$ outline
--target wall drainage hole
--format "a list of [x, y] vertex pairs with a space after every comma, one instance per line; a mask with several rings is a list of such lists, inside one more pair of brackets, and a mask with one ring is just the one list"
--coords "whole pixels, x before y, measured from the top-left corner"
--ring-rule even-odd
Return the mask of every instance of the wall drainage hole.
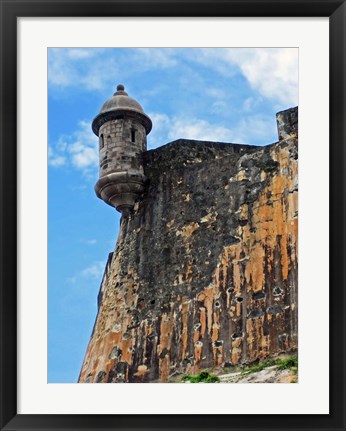
[[281, 288], [277, 287], [273, 289], [273, 295], [276, 296], [280, 296], [283, 292], [283, 290]]
[[222, 340], [218, 340], [213, 343], [214, 345], [214, 347], [221, 347], [223, 345], [223, 341]]

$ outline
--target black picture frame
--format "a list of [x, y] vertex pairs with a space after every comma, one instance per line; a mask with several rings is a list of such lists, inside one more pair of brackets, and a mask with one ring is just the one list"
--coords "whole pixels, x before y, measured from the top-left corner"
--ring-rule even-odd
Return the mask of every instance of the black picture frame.
[[[1, 123], [0, 127], [1, 139], [1, 197], [0, 249], [1, 263], [1, 361], [0, 365], [1, 403], [0, 430], [99, 430], [110, 429], [119, 430], [192, 430], [196, 429], [221, 430], [346, 430], [345, 409], [345, 345], [345, 267], [345, 174], [346, 170], [345, 155], [346, 98], [345, 89], [346, 2], [338, 0], [226, 0], [189, 1], [139, 0], [73, 0], [69, 1], [57, 0], [0, 0], [1, 26]], [[17, 414], [17, 252], [17, 151], [16, 146], [17, 124], [17, 17], [55, 17], [98, 17], [115, 16], [162, 17], [166, 16], [207, 17], [227, 16], [240, 17], [329, 17], [330, 29], [330, 214], [330, 415], [237, 415], [223, 415], [24, 415]], [[321, 347], [316, 345], [316, 355]]]

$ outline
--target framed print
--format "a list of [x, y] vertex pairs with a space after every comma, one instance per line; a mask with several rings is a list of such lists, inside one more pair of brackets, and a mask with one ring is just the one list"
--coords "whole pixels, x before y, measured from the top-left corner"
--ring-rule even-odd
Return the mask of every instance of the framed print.
[[345, 181], [345, 4], [341, 1], [256, 1], [196, 2], [48, 1], [1, 1], [1, 366], [1, 429], [222, 429], [343, 430], [345, 395], [344, 197]]

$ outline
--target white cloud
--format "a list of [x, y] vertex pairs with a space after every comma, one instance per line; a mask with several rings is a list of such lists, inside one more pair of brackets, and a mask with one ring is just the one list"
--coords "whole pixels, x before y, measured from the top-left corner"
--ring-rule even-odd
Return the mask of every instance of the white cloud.
[[55, 48], [50, 48], [48, 58], [48, 82], [54, 86], [63, 87], [81, 87], [85, 90], [100, 90], [106, 87], [109, 82], [118, 74], [118, 67], [115, 55], [103, 58], [104, 53], [104, 49], [90, 48], [75, 48], [71, 49]]
[[49, 160], [49, 163], [51, 166], [58, 167], [65, 165], [66, 161], [66, 159], [62, 156], [55, 156]]
[[192, 50], [189, 53], [188, 51], [190, 60], [196, 63], [201, 64], [206, 67], [214, 70], [220, 74], [229, 78], [231, 78], [236, 75], [237, 71], [237, 66], [231, 63], [227, 60], [225, 56], [227, 49], [225, 48], [200, 48], [202, 49]]
[[85, 278], [100, 279], [102, 276], [104, 272], [105, 266], [105, 262], [101, 261], [96, 261], [98, 262], [94, 262], [89, 266], [84, 269], [80, 272], [80, 275]]
[[253, 111], [262, 101], [263, 100], [262, 97], [252, 97], [250, 96], [244, 100], [242, 106], [244, 111], [247, 112]]
[[[226, 76], [232, 77], [234, 74], [234, 64], [238, 67], [251, 86], [258, 91], [261, 95], [274, 100], [278, 100], [283, 103], [294, 105], [298, 104], [298, 48], [223, 48], [210, 50], [205, 48], [201, 50], [203, 55], [194, 58], [196, 61], [216, 70]], [[227, 65], [231, 67], [227, 71]]]
[[182, 117], [169, 117], [168, 115], [159, 113], [151, 113], [149, 115], [153, 122], [153, 132], [149, 136], [149, 144], [150, 148], [155, 148], [166, 143], [180, 138], [189, 139], [211, 141], [216, 141], [231, 142], [232, 135], [234, 135], [231, 129], [225, 127], [220, 125], [212, 124], [207, 121], [202, 119]]
[[88, 245], [94, 245], [98, 242], [97, 241], [96, 239], [90, 239], [86, 240], [83, 240], [82, 242]]
[[211, 112], [215, 114], [220, 115], [224, 114], [226, 111], [228, 106], [226, 101], [220, 100], [215, 100], [211, 105]]
[[276, 122], [275, 118], [270, 116], [254, 115], [249, 116], [245, 116], [241, 119], [236, 128], [237, 138], [235, 142], [239, 143], [250, 144], [257, 144], [265, 145], [273, 143], [275, 139], [273, 140], [272, 136], [277, 137], [277, 129]]
[[[66, 279], [66, 282], [71, 285], [71, 288], [67, 291], [65, 296], [63, 299], [65, 304], [64, 309], [71, 304], [72, 299], [70, 295], [73, 292], [83, 292], [84, 296], [87, 292], [95, 294], [95, 286], [97, 289], [97, 283], [101, 282], [105, 267], [105, 261], [94, 261], [88, 266], [71, 276]], [[92, 304], [93, 304], [95, 300], [95, 295], [89, 298]], [[88, 281], [92, 281], [91, 283]], [[87, 299], [87, 297], [84, 298]]]
[[271, 137], [277, 135], [275, 118], [267, 116], [255, 115], [242, 117], [239, 123], [234, 125], [234, 127], [228, 127], [218, 124], [209, 122], [203, 119], [183, 117], [169, 117], [169, 115], [158, 113], [149, 114], [153, 122], [153, 132], [148, 136], [149, 149], [156, 148], [169, 142], [180, 138], [187, 139], [221, 142], [248, 144], [267, 144], [271, 143]]
[[57, 167], [67, 164], [71, 165], [78, 170], [82, 171], [86, 175], [95, 174], [98, 166], [98, 138], [93, 133], [90, 127], [90, 121], [82, 121], [78, 122], [78, 126], [76, 131], [70, 135], [62, 135], [59, 139], [54, 148], [55, 149], [50, 148], [50, 164]]
[[50, 48], [48, 59], [48, 80], [51, 85], [58, 87], [81, 87], [85, 90], [100, 90], [108, 88], [111, 82], [114, 86], [119, 78], [121, 82], [125, 71], [127, 79], [134, 74], [140, 74], [144, 71], [155, 69], [163, 69], [177, 65], [174, 49], [152, 48], [115, 49], [105, 48], [73, 48], [69, 49], [61, 48]]
[[72, 59], [82, 59], [94, 57], [99, 55], [103, 53], [105, 49], [95, 48], [71, 48], [66, 50], [67, 56]]
[[80, 271], [76, 274], [68, 278], [67, 281], [72, 284], [79, 284], [82, 280], [86, 279], [101, 280], [102, 277], [104, 272], [105, 266], [105, 262], [101, 261], [94, 261], [94, 262], [90, 264], [91, 265], [87, 267]]
[[77, 278], [76, 276], [72, 276], [72, 277], [67, 278], [67, 282], [71, 284], [76, 284], [77, 282]]
[[223, 126], [212, 124], [205, 120], [197, 119], [193, 119], [189, 120], [184, 118], [175, 118], [172, 123], [172, 127], [169, 131], [168, 135], [169, 139], [183, 138], [210, 141], [214, 141], [231, 142], [232, 136], [232, 130]]
[[168, 115], [161, 113], [150, 113], [148, 114], [151, 119], [153, 124], [153, 128], [148, 137], [148, 149], [156, 148], [166, 143], [167, 143], [167, 136], [168, 132], [171, 127], [171, 121]]
[[166, 68], [176, 66], [178, 62], [176, 58], [176, 50], [171, 48], [136, 48], [131, 51], [133, 56], [132, 61], [139, 62], [141, 68], [147, 69], [160, 68]]
[[297, 104], [298, 100], [298, 49], [290, 48], [283, 49], [270, 48], [266, 49], [255, 49], [247, 53], [243, 51], [239, 53], [236, 51], [232, 51], [229, 56], [232, 60], [236, 62], [249, 81], [252, 87], [257, 89], [263, 95], [272, 99], [277, 99], [285, 103]]
[[98, 156], [97, 152], [94, 147], [90, 147], [79, 141], [78, 141], [70, 145], [69, 149], [70, 155], [71, 153], [72, 162], [75, 167], [79, 169], [84, 169], [96, 164], [98, 160]]
[[49, 145], [48, 150], [48, 162], [50, 166], [56, 167], [60, 167], [66, 164], [66, 159], [64, 156], [60, 155], [56, 155], [51, 147]]
[[225, 97], [225, 93], [221, 88], [211, 87], [206, 87], [205, 90], [205, 94], [213, 98], [222, 99]]

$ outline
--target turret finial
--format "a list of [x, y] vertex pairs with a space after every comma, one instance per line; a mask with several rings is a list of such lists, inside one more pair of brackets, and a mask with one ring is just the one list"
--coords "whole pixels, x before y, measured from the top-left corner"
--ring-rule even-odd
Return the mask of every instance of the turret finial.
[[114, 97], [116, 95], [128, 96], [129, 95], [125, 92], [125, 88], [123, 84], [118, 84], [116, 89], [118, 90], [114, 93]]

